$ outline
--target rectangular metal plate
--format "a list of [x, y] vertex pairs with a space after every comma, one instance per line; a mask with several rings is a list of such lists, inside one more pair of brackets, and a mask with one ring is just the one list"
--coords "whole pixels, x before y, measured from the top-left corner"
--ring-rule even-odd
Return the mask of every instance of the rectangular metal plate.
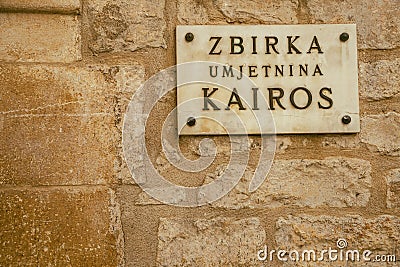
[[[181, 135], [236, 134], [302, 133], [343, 133], [360, 132], [359, 116], [356, 26], [352, 24], [331, 25], [279, 25], [275, 26], [263, 25], [250, 26], [232, 25], [192, 26], [178, 26], [176, 34], [177, 52], [177, 84], [178, 127]], [[196, 118], [193, 126], [188, 125], [188, 118]]]

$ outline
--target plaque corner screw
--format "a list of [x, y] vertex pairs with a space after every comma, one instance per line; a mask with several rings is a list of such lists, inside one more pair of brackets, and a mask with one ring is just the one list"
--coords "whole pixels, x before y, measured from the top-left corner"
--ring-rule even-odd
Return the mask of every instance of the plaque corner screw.
[[342, 117], [342, 123], [345, 124], [349, 124], [351, 121], [351, 117], [348, 115], [346, 115]]
[[349, 39], [349, 34], [345, 32], [343, 32], [340, 36], [340, 41], [345, 42]]
[[196, 123], [196, 119], [193, 117], [189, 117], [187, 120], [187, 125], [191, 127], [195, 125]]
[[187, 42], [191, 42], [194, 38], [194, 37], [193, 33], [190, 32], [186, 33], [185, 38], [185, 39]]

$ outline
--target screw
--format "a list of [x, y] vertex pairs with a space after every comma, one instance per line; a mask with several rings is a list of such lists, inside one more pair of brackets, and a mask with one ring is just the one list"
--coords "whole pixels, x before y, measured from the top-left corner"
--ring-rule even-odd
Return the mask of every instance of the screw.
[[340, 41], [345, 42], [349, 39], [349, 34], [345, 32], [341, 34], [340, 37]]
[[187, 42], [191, 42], [194, 38], [194, 37], [193, 33], [190, 32], [186, 33], [185, 38], [185, 39]]
[[195, 125], [196, 123], [196, 119], [193, 117], [189, 117], [187, 120], [187, 125], [191, 127]]
[[342, 117], [342, 123], [345, 124], [349, 124], [351, 121], [351, 117], [348, 115], [346, 115]]

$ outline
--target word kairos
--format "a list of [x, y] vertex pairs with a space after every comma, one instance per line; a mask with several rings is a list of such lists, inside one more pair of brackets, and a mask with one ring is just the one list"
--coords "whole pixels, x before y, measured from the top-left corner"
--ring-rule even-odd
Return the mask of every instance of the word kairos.
[[[274, 110], [278, 107], [283, 110], [287, 110], [283, 103], [282, 99], [288, 99], [292, 107], [300, 110], [308, 108], [312, 103], [314, 98], [311, 91], [304, 87], [296, 87], [288, 92], [280, 88], [267, 88], [267, 97], [269, 105], [268, 110]], [[319, 90], [319, 100], [317, 103], [319, 109], [330, 109], [333, 105], [333, 101], [330, 96], [332, 93], [332, 88], [324, 87]], [[210, 105], [213, 110], [221, 110], [221, 108], [209, 98], [217, 92], [219, 88], [202, 88], [203, 92], [203, 110], [210, 110]], [[233, 88], [230, 96], [226, 103], [225, 110], [230, 110], [232, 105], [237, 105], [239, 110], [246, 110], [242, 100], [238, 93], [237, 89]], [[259, 110], [258, 102], [259, 94], [259, 88], [251, 88], [252, 92], [252, 110]], [[305, 97], [307, 101], [303, 101]]]

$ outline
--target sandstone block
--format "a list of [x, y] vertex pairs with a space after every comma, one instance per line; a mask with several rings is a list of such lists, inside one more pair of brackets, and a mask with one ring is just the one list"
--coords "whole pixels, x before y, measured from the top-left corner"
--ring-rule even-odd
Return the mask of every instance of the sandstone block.
[[209, 20], [207, 12], [207, 10], [205, 7], [203, 2], [201, 2], [194, 0], [185, 0], [181, 1], [178, 1], [178, 19], [179, 23], [184, 24], [204, 24], [208, 22]]
[[0, 10], [4, 10], [18, 12], [48, 12], [52, 13], [75, 14], [79, 14], [81, 6], [80, 0], [65, 0], [61, 1], [53, 0], [13, 0], [15, 1], [0, 0]]
[[296, 11], [300, 3], [296, 0], [272, 1], [271, 0], [265, 1], [258, 0], [249, 2], [225, 0], [218, 0], [213, 3], [219, 11], [224, 15], [225, 19], [229, 22], [252, 23], [290, 24], [297, 23]]
[[81, 59], [81, 46], [80, 23], [77, 16], [68, 15], [48, 14], [7, 13], [0, 13], [0, 60], [12, 62], [60, 62], [67, 63], [79, 60]]
[[[371, 166], [369, 162], [364, 160], [351, 158], [332, 157], [321, 160], [313, 160], [309, 159], [299, 160], [275, 160], [270, 171], [263, 184], [254, 192], [250, 193], [248, 190], [249, 185], [254, 173], [254, 169], [249, 167], [246, 170], [244, 175], [236, 186], [225, 196], [211, 204], [212, 206], [232, 209], [249, 208], [271, 208], [286, 207], [290, 206], [295, 207], [308, 207], [312, 208], [323, 207], [365, 207], [368, 203], [370, 197], [371, 181]], [[209, 183], [218, 178], [224, 173], [227, 165], [221, 165], [212, 173], [208, 173], [205, 179], [205, 183]], [[140, 205], [149, 205], [162, 204], [147, 195], [143, 192], [139, 194], [136, 203]]]
[[113, 193], [110, 189], [101, 187], [81, 188], [72, 188], [26, 189], [19, 190], [15, 189], [4, 189], [0, 191], [0, 206], [2, 211], [0, 215], [0, 223], [2, 227], [0, 231], [0, 265], [5, 266], [19, 265], [24, 266], [69, 266], [73, 265], [84, 266], [116, 266], [121, 256], [118, 241], [121, 237], [122, 232], [119, 224], [113, 222], [119, 220], [114, 211], [117, 207], [112, 205]]
[[0, 184], [7, 185], [58, 185], [101, 184], [117, 182], [113, 169], [116, 156], [115, 145], [117, 138], [114, 123], [115, 119], [111, 115], [56, 115], [46, 114], [42, 116], [28, 115], [24, 117], [17, 117], [5, 118], [2, 124], [0, 147]]
[[322, 144], [323, 147], [331, 147], [348, 149], [352, 149], [359, 148], [361, 142], [358, 134], [350, 134], [348, 135], [340, 135], [333, 137], [331, 136], [323, 137]]
[[387, 184], [387, 207], [390, 208], [400, 208], [400, 169], [395, 169], [391, 171], [390, 171], [386, 178]]
[[[320, 160], [313, 160], [309, 159], [299, 160], [275, 160], [269, 173], [263, 184], [254, 193], [249, 193], [248, 189], [249, 183], [254, 172], [248, 169], [239, 183], [229, 194], [212, 204], [213, 206], [236, 209], [241, 208], [258, 208], [290, 206], [299, 207], [349, 207], [366, 206], [369, 200], [371, 184], [371, 166], [369, 162], [364, 160], [349, 158], [331, 158]], [[217, 172], [208, 176], [206, 183], [220, 176], [221, 170], [217, 170]]]
[[358, 47], [362, 49], [389, 49], [396, 48], [400, 42], [400, 8], [397, 0], [356, 1], [349, 0], [339, 1], [317, 0], [307, 1], [307, 5], [310, 11], [312, 23], [356, 23], [358, 35]]
[[144, 70], [139, 65], [123, 66], [105, 66], [69, 67], [37, 65], [35, 66], [2, 64], [0, 68], [0, 80], [2, 87], [0, 94], [0, 145], [0, 184], [15, 185], [58, 185], [101, 184], [115, 182], [117, 174], [120, 170], [118, 150], [118, 146], [121, 135], [117, 127], [122, 122], [122, 116], [128, 99], [143, 80]]
[[266, 240], [266, 234], [260, 223], [259, 219], [254, 217], [243, 219], [238, 219], [222, 217], [211, 219], [188, 219], [162, 218], [160, 222], [158, 236], [159, 244], [158, 242], [157, 266], [258, 266], [257, 263], [256, 251], [261, 248]]
[[359, 70], [360, 76], [360, 93], [361, 97], [370, 100], [380, 100], [389, 98], [400, 94], [400, 59], [394, 59], [392, 60], [379, 60], [372, 63], [368, 63], [360, 62], [360, 66]]
[[400, 114], [393, 112], [389, 112], [391, 113], [376, 115], [370, 115], [362, 118], [361, 123], [361, 130], [360, 137], [362, 142], [367, 144], [371, 151], [377, 151], [382, 154], [386, 155], [395, 156], [400, 156]]
[[109, 0], [92, 0], [88, 2], [88, 16], [93, 38], [90, 44], [92, 51], [96, 53], [116, 51], [134, 51], [142, 48], [151, 47], [166, 47], [164, 36], [166, 25], [164, 16], [165, 0], [147, 1], [131, 1], [125, 0], [116, 2]]
[[[400, 218], [394, 216], [384, 215], [372, 218], [365, 218], [358, 215], [340, 217], [328, 216], [313, 216], [309, 215], [291, 216], [279, 218], [276, 224], [277, 229], [275, 237], [276, 242], [279, 249], [284, 249], [288, 251], [294, 249], [299, 251], [312, 249], [321, 252], [322, 249], [329, 249], [329, 247], [339, 250], [337, 243], [339, 239], [343, 239], [347, 242], [346, 246], [341, 249], [345, 251], [358, 249], [362, 255], [363, 250], [371, 250], [371, 259], [376, 255], [398, 255], [399, 251], [398, 244], [400, 240]], [[323, 262], [288, 262], [283, 266], [343, 266], [347, 263], [339, 260], [331, 262], [327, 261]], [[382, 262], [354, 262], [351, 266], [382, 266]]]

